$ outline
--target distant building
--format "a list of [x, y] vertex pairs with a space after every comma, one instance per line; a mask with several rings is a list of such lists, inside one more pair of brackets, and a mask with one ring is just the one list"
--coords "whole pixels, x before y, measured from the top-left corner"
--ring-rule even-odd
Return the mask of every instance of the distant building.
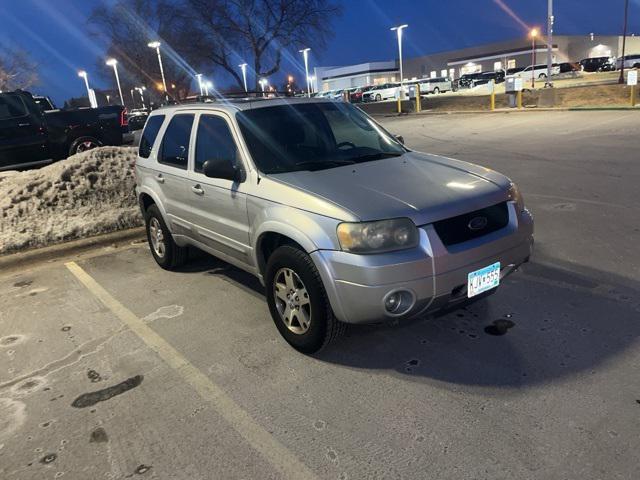
[[[436, 53], [403, 60], [403, 71], [405, 80], [439, 77], [448, 77], [455, 79], [467, 73], [476, 73], [528, 66], [532, 63], [533, 45], [529, 37], [511, 40], [456, 50]], [[399, 81], [397, 61], [374, 62], [342, 67], [323, 67], [315, 69], [316, 88], [321, 91]], [[622, 55], [622, 36], [609, 36], [589, 34], [572, 36], [562, 35], [554, 35], [553, 44], [553, 63], [576, 62], [586, 58], [601, 57], [618, 57]], [[536, 63], [546, 64], [547, 47], [545, 37], [539, 37], [536, 42]], [[626, 54], [640, 54], [640, 37], [627, 36]]]
[[314, 69], [315, 89], [319, 91], [336, 90], [361, 86], [381, 84], [391, 82], [399, 81], [399, 73], [398, 66], [396, 61], [385, 61], [381, 62], [372, 62], [349, 66], [337, 67], [317, 67]]
[[[527, 66], [532, 64], [533, 45], [531, 39], [524, 38], [452, 51], [437, 53], [415, 58], [406, 59], [403, 64], [405, 79], [445, 76], [456, 78], [468, 73], [476, 73]], [[617, 57], [622, 55], [622, 36], [606, 36], [591, 34], [575, 36], [554, 35], [553, 44], [553, 63], [577, 62], [585, 58], [600, 57]], [[535, 43], [536, 63], [546, 64], [547, 47], [546, 38], [540, 36]], [[627, 37], [626, 54], [640, 53], [640, 37]]]

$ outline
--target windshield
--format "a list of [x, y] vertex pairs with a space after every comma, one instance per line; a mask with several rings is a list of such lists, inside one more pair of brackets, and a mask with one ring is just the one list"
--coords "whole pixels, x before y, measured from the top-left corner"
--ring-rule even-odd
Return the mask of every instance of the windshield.
[[402, 155], [406, 150], [398, 141], [358, 109], [347, 103], [320, 102], [283, 105], [258, 108], [237, 113], [237, 119], [245, 141], [257, 167], [263, 173], [280, 173], [303, 170], [318, 170]]

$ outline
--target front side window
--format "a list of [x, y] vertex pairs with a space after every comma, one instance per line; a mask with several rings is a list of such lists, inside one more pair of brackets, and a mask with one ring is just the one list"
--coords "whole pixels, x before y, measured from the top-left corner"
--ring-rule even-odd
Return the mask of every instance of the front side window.
[[165, 132], [158, 161], [160, 163], [183, 169], [187, 169], [190, 137], [194, 118], [194, 114], [178, 114], [172, 118]]
[[238, 150], [234, 139], [227, 123], [224, 118], [218, 116], [208, 115], [202, 115], [200, 118], [197, 132], [196, 147], [196, 155], [194, 168], [195, 172], [202, 172], [204, 163], [209, 160], [221, 160], [228, 161], [235, 164], [237, 160]]
[[257, 108], [238, 112], [236, 116], [243, 136], [258, 169], [264, 173], [279, 173], [304, 170], [318, 170], [400, 156], [407, 150], [393, 137], [357, 108], [347, 103], [325, 102], [292, 104]]
[[7, 119], [22, 117], [27, 115], [27, 110], [23, 100], [19, 95], [0, 95], [0, 120], [9, 120]]
[[151, 117], [150, 117], [145, 126], [140, 141], [139, 152], [139, 156], [143, 158], [148, 158], [150, 155], [159, 131], [164, 121], [165, 117], [164, 115], [156, 115]]

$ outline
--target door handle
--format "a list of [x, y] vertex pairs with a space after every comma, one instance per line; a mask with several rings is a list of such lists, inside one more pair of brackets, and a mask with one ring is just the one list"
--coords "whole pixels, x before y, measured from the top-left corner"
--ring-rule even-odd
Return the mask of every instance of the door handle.
[[204, 191], [199, 184], [198, 185], [192, 186], [191, 189], [195, 194], [200, 195], [204, 195], [205, 192]]
[[162, 174], [158, 174], [156, 177], [158, 183], [163, 184], [165, 183], [165, 180]]
[[19, 123], [18, 126], [21, 127], [26, 127], [32, 125], [29, 123]]

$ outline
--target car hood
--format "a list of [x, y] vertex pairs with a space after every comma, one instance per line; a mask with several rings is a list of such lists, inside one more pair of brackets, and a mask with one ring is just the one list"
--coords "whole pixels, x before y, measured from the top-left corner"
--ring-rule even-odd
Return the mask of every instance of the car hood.
[[317, 171], [301, 171], [268, 175], [271, 179], [307, 193], [340, 207], [362, 221], [401, 217], [409, 217], [419, 226], [479, 209], [507, 200], [510, 181], [507, 177], [489, 169], [465, 162], [438, 156], [413, 152], [408, 152], [403, 156]]

